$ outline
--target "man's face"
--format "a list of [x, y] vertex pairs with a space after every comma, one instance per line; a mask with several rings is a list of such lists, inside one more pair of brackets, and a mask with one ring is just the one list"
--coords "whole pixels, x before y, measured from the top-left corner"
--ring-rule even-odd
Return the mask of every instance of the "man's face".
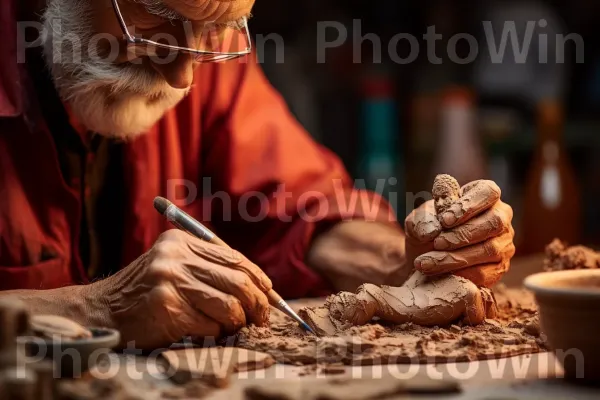
[[[142, 45], [127, 46], [123, 38], [123, 33], [110, 0], [48, 0], [48, 6], [44, 14], [44, 52], [57, 89], [64, 101], [68, 103], [77, 118], [90, 130], [109, 136], [131, 138], [143, 133], [153, 126], [165, 113], [185, 97], [192, 85], [194, 68], [197, 64], [193, 56], [184, 52], [170, 52]], [[217, 25], [211, 32], [218, 37], [222, 37], [232, 23], [249, 14], [255, 0], [119, 0], [119, 6], [131, 34], [137, 37], [154, 38], [158, 41], [184, 47], [204, 48], [215, 41], [205, 41], [202, 28], [206, 22], [213, 22]]]

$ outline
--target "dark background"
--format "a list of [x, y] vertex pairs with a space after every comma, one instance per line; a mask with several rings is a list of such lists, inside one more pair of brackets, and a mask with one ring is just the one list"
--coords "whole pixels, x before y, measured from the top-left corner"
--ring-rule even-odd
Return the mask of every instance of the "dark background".
[[[260, 59], [270, 80], [286, 99], [292, 111], [314, 138], [337, 153], [355, 178], [367, 178], [366, 185], [374, 187], [372, 176], [385, 179], [393, 175], [398, 181], [390, 190], [398, 192], [397, 213], [402, 220], [414, 205], [404, 204], [405, 192], [430, 191], [432, 178], [455, 160], [462, 161], [461, 177], [494, 179], [503, 190], [503, 199], [514, 208], [518, 243], [526, 243], [523, 216], [544, 207], [534, 189], [548, 163], [540, 154], [544, 142], [558, 131], [559, 159], [552, 162], [559, 175], [554, 181], [563, 199], [576, 191], [578, 208], [573, 214], [559, 209], [535, 216], [547, 224], [535, 229], [546, 230], [571, 224], [572, 214], [578, 215], [577, 236], [564, 238], [593, 245], [600, 242], [599, 198], [600, 156], [600, 54], [597, 50], [600, 2], [588, 0], [552, 1], [469, 1], [425, 0], [420, 1], [306, 0], [292, 3], [280, 0], [257, 0], [250, 23], [252, 36], [278, 34], [285, 43], [283, 63], [277, 63], [274, 45], [257, 46]], [[574, 42], [567, 42], [565, 62], [558, 65], [552, 49], [548, 55], [549, 63], [540, 67], [535, 39], [525, 65], [491, 72], [491, 76], [521, 83], [503, 92], [491, 90], [482, 78], [482, 61], [488, 57], [481, 21], [516, 21], [519, 38], [524, 38], [524, 27], [519, 21], [548, 21], [546, 30], [536, 26], [534, 37], [544, 32], [549, 38], [549, 48], [553, 49], [555, 33], [576, 33], [583, 38], [583, 63], [577, 63]], [[465, 137], [481, 157], [473, 157], [473, 150], [448, 150], [443, 143], [457, 139], [456, 128], [450, 128], [443, 112], [456, 105], [475, 122]], [[343, 46], [326, 49], [326, 63], [317, 63], [317, 29], [322, 21], [336, 21], [347, 26], [348, 37]], [[446, 50], [447, 40], [457, 33], [468, 33], [478, 39], [479, 55], [474, 62], [462, 65], [451, 62]], [[419, 56], [413, 63], [401, 64], [389, 59], [387, 48], [391, 38], [402, 33], [414, 35], [419, 41]], [[382, 43], [382, 62], [373, 62], [373, 45], [367, 39], [359, 46], [353, 44], [353, 22], [359, 20], [362, 34], [375, 33]], [[443, 37], [436, 45], [436, 53], [443, 63], [435, 66], [428, 61], [426, 44], [422, 36], [432, 24]], [[558, 105], [564, 114], [551, 129], [539, 122], [540, 104], [549, 101]], [[411, 49], [407, 40], [401, 40], [397, 48], [399, 57], [406, 57]], [[464, 39], [456, 47], [458, 56], [467, 57], [470, 48]], [[574, 177], [576, 188], [564, 186], [565, 174]], [[363, 53], [360, 62], [353, 62], [358, 47]], [[373, 167], [373, 160], [383, 161], [384, 169]], [[513, 59], [509, 42], [505, 60]], [[560, 229], [547, 234], [560, 236]]]

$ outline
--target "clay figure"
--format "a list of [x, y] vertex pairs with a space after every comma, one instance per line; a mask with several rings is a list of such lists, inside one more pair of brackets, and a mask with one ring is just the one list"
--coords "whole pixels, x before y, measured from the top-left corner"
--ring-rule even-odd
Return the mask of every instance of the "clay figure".
[[[458, 320], [470, 325], [478, 325], [487, 318], [495, 318], [497, 311], [496, 304], [492, 291], [484, 287], [479, 287], [469, 280], [459, 276], [445, 274], [433, 277], [427, 277], [416, 269], [408, 280], [400, 287], [380, 286], [369, 284], [362, 284], [355, 293], [341, 292], [328, 298], [323, 307], [305, 308], [300, 311], [301, 317], [321, 335], [332, 335], [353, 325], [364, 325], [376, 317], [383, 321], [399, 324], [409, 322], [424, 326], [444, 326]], [[453, 205], [460, 196], [460, 186], [454, 178], [448, 175], [437, 175], [432, 190], [437, 215], [440, 216]]]

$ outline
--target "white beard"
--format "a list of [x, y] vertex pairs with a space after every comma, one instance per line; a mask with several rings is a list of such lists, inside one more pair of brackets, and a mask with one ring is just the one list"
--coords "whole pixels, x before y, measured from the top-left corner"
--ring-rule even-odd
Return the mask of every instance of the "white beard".
[[[130, 139], [146, 132], [187, 95], [190, 89], [174, 89], [156, 72], [147, 65], [137, 64], [115, 65], [108, 59], [95, 54], [95, 48], [88, 50], [90, 41], [94, 34], [90, 29], [91, 23], [89, 17], [93, 12], [90, 5], [91, 0], [50, 0], [43, 16], [43, 28], [42, 39], [46, 61], [59, 95], [70, 107], [76, 118], [88, 129], [103, 135], [125, 139]], [[75, 37], [81, 45], [76, 45]]]

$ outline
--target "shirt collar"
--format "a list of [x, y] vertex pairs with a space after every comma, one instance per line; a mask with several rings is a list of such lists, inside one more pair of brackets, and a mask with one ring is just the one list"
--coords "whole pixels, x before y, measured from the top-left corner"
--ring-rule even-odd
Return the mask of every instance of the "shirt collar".
[[23, 96], [20, 73], [20, 67], [17, 63], [17, 34], [16, 1], [10, 0], [0, 2], [0, 37], [2, 41], [0, 48], [0, 117], [14, 117], [22, 114], [23, 102]]

